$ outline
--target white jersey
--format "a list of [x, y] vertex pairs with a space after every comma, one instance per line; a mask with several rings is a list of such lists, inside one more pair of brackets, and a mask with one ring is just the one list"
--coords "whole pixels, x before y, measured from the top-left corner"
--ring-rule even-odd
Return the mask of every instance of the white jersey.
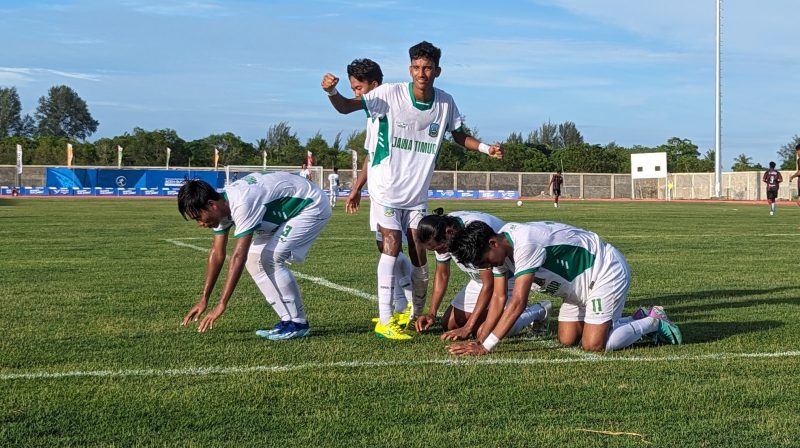
[[370, 198], [383, 206], [402, 209], [426, 209], [428, 191], [438, 153], [445, 133], [459, 130], [462, 125], [462, 118], [451, 96], [442, 90], [434, 88], [434, 99], [429, 103], [420, 103], [414, 98], [411, 83], [396, 83], [382, 85], [361, 96], [362, 103], [369, 117], [378, 119], [378, 127], [370, 166], [369, 179]]
[[339, 175], [334, 173], [333, 173], [328, 176], [328, 180], [330, 188], [333, 189], [338, 189], [339, 185]]
[[589, 299], [589, 292], [603, 272], [606, 256], [607, 244], [595, 233], [568, 225], [554, 222], [530, 222], [528, 223], [507, 223], [498, 233], [513, 246], [513, 259], [506, 258], [504, 265], [494, 268], [494, 275], [506, 275], [511, 274], [515, 277], [529, 273], [534, 273], [533, 291], [549, 293], [564, 298], [565, 303], [580, 305]]
[[213, 229], [214, 233], [223, 233], [232, 226], [237, 227], [233, 237], [238, 238], [257, 231], [272, 232], [283, 223], [301, 214], [325, 218], [329, 217], [331, 213], [326, 196], [318, 186], [307, 180], [292, 174], [283, 172], [275, 172], [266, 174], [252, 173], [228, 185], [225, 189], [224, 195], [231, 209], [231, 217], [221, 222], [219, 226]]
[[[481, 221], [488, 225], [498, 234], [505, 223], [497, 217], [486, 213], [473, 211], [455, 211], [447, 215], [458, 218], [463, 228], [475, 221]], [[440, 253], [434, 251], [436, 260], [438, 262], [444, 263], [448, 262], [452, 259], [461, 271], [465, 272], [473, 281], [481, 283], [480, 274], [480, 270], [470, 265], [463, 264], [449, 253]]]
[[310, 179], [310, 171], [307, 169], [301, 169], [298, 174], [302, 177], [306, 179]]

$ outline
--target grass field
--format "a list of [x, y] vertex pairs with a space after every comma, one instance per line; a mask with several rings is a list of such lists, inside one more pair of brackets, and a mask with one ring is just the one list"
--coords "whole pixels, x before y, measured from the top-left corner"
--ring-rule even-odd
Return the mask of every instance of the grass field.
[[[367, 224], [368, 212], [347, 216], [340, 205], [303, 265], [295, 265], [313, 333], [302, 341], [269, 342], [256, 337], [253, 330], [272, 326], [277, 319], [245, 272], [225, 315], [204, 335], [177, 325], [200, 294], [210, 233], [181, 218], [173, 200], [21, 199], [0, 204], [0, 335], [0, 446], [346, 446], [350, 447], [545, 446], [777, 447], [800, 446], [800, 296], [795, 249], [800, 243], [800, 208], [782, 203], [776, 216], [770, 218], [766, 204], [565, 202], [558, 210], [549, 202], [528, 202], [520, 209], [511, 202], [432, 202], [449, 210], [478, 209], [511, 221], [555, 220], [594, 230], [625, 253], [634, 275], [626, 310], [659, 303], [683, 329], [684, 346], [638, 347], [610, 354], [590, 354], [558, 346], [553, 338], [504, 340], [490, 355], [476, 359], [453, 359], [436, 333], [398, 344], [373, 337], [369, 319], [377, 313], [375, 272], [377, 252]], [[450, 283], [453, 294], [465, 279], [459, 272]]]

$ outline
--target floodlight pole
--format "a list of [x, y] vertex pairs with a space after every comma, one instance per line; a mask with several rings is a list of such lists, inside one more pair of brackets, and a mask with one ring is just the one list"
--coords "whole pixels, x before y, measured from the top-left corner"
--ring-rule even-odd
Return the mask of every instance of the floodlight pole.
[[721, 35], [720, 29], [721, 21], [720, 11], [721, 5], [721, 0], [716, 0], [716, 87], [715, 91], [716, 97], [715, 120], [715, 188], [714, 193], [717, 198], [721, 198], [721, 83], [720, 78], [721, 68], [720, 57]]

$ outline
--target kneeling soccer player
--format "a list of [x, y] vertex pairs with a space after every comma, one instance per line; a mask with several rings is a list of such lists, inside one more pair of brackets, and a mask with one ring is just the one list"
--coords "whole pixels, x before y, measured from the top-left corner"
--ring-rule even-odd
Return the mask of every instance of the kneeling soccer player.
[[229, 264], [227, 277], [217, 305], [203, 318], [198, 327], [200, 333], [213, 328], [213, 322], [222, 315], [245, 266], [266, 299], [281, 319], [272, 329], [255, 331], [259, 336], [272, 340], [281, 340], [307, 336], [310, 331], [298, 285], [286, 263], [303, 261], [309, 249], [331, 216], [331, 209], [323, 191], [316, 185], [301, 177], [293, 174], [277, 172], [266, 174], [251, 174], [226, 186], [224, 194], [220, 194], [209, 184], [200, 180], [187, 181], [178, 192], [178, 208], [182, 216], [196, 220], [198, 225], [213, 229], [214, 236], [206, 270], [204, 286], [200, 300], [183, 319], [182, 325], [186, 326], [191, 320], [197, 321], [207, 308], [208, 300], [224, 263], [230, 228], [235, 227], [234, 237], [237, 241]]
[[[499, 231], [505, 223], [493, 215], [475, 211], [457, 211], [444, 215], [443, 209], [437, 208], [434, 213], [423, 218], [417, 228], [418, 236], [426, 249], [434, 251], [437, 260], [428, 314], [419, 317], [415, 325], [418, 332], [427, 331], [435, 321], [438, 310], [448, 286], [450, 275], [450, 261], [454, 260], [457, 267], [469, 276], [470, 280], [456, 295], [443, 315], [442, 328], [446, 331], [440, 337], [444, 340], [461, 340], [473, 337], [483, 340], [492, 329], [486, 329], [482, 324], [486, 316], [486, 311], [494, 292], [494, 279], [491, 269], [479, 269], [461, 262], [450, 253], [450, 246], [455, 234], [472, 222], [479, 221], [488, 224], [494, 231]], [[551, 312], [552, 306], [549, 301], [543, 301], [527, 307], [516, 321], [509, 334], [514, 335], [518, 334], [526, 328], [545, 324]], [[502, 282], [508, 291], [498, 293], [505, 298], [513, 287], [514, 281]]]
[[564, 301], [559, 313], [558, 338], [561, 344], [569, 346], [580, 344], [585, 351], [613, 351], [629, 346], [647, 334], [657, 332], [657, 337], [666, 342], [680, 345], [682, 338], [679, 328], [669, 320], [661, 307], [653, 307], [648, 316], [621, 317], [630, 283], [630, 271], [623, 255], [611, 245], [606, 243], [595, 233], [564, 224], [549, 222], [509, 223], [497, 232], [483, 222], [473, 222], [460, 232], [451, 247], [456, 258], [480, 266], [493, 266], [495, 274], [513, 275], [515, 282], [511, 299], [505, 309], [492, 303], [484, 325], [494, 329], [483, 341], [454, 344], [447, 349], [455, 355], [480, 355], [488, 353], [509, 331], [526, 306], [531, 287], [561, 297]]

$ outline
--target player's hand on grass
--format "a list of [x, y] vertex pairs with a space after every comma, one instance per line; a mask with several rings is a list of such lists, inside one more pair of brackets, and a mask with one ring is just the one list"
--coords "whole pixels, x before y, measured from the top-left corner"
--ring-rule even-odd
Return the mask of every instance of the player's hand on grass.
[[213, 323], [219, 316], [223, 314], [225, 309], [224, 306], [217, 305], [203, 318], [198, 328], [198, 332], [202, 333], [208, 330], [213, 329]]
[[355, 214], [358, 210], [360, 205], [361, 195], [361, 191], [353, 190], [348, 196], [346, 202], [346, 213], [351, 214]]
[[422, 332], [426, 331], [433, 325], [435, 321], [435, 317], [428, 315], [424, 315], [419, 317], [418, 317], [415, 323], [415, 328], [417, 332]]
[[336, 87], [340, 79], [336, 77], [330, 73], [326, 73], [323, 78], [321, 84], [322, 89], [329, 93]]
[[468, 328], [463, 327], [455, 329], [445, 332], [439, 337], [443, 340], [457, 341], [471, 338], [472, 331]]
[[476, 341], [471, 341], [467, 342], [463, 342], [451, 345], [446, 348], [452, 354], [458, 356], [481, 356], [489, 353], [483, 346], [482, 344]]
[[201, 301], [192, 307], [182, 321], [181, 325], [184, 327], [188, 325], [190, 321], [197, 321], [202, 314], [205, 310], [207, 306], [207, 302]]

